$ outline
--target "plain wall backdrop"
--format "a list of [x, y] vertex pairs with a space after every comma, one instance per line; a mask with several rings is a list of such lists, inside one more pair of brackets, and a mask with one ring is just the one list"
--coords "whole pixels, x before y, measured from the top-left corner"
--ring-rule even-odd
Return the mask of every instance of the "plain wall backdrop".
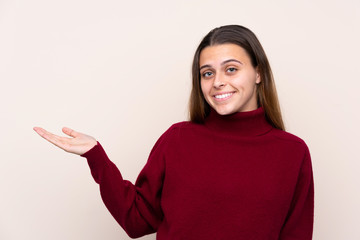
[[[322, 1], [233, 1], [225, 0], [173, 1], [71, 0], [57, 1], [35, 0], [0, 0], [0, 102], [1, 106], [0, 169], [0, 239], [8, 240], [19, 239], [130, 239], [112, 217], [102, 202], [97, 184], [93, 181], [85, 159], [58, 149], [38, 136], [31, 128], [37, 125], [60, 135], [63, 125], [96, 137], [102, 143], [110, 158], [119, 168], [125, 178], [133, 182], [144, 165], [155, 141], [173, 123], [187, 119], [187, 106], [191, 80], [190, 69], [193, 54], [202, 37], [213, 28], [229, 24], [241, 24], [253, 30], [264, 47], [272, 66], [285, 122], [288, 131], [304, 139], [308, 145], [312, 156], [315, 185], [315, 217], [314, 240], [360, 240], [359, 216], [360, 212], [359, 115], [360, 2], [355, 0]], [[156, 239], [154, 234], [141, 239]]]

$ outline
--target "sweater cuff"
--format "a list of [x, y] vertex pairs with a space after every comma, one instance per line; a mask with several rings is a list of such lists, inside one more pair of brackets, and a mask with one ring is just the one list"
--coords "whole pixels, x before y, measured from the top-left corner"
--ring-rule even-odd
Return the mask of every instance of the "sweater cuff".
[[91, 171], [91, 173], [95, 181], [98, 183], [101, 181], [102, 173], [104, 169], [111, 162], [106, 153], [99, 142], [91, 149], [85, 153], [80, 156], [86, 158]]
[[79, 156], [87, 158], [88, 159], [96, 157], [99, 153], [99, 151], [104, 151], [100, 143], [97, 140], [97, 144], [89, 150], [83, 154]]

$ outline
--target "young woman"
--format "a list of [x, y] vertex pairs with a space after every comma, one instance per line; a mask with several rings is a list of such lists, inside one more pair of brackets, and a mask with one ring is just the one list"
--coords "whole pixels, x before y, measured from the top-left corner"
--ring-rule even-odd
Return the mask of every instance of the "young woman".
[[190, 100], [190, 121], [173, 124], [159, 139], [151, 152], [147, 163], [139, 175], [135, 185], [123, 179], [117, 167], [110, 161], [102, 147], [94, 138], [64, 127], [63, 132], [72, 138], [59, 137], [38, 127], [33, 129], [45, 139], [68, 152], [86, 157], [94, 179], [99, 184], [102, 198], [106, 206], [116, 220], [131, 237], [139, 237], [157, 231], [157, 239], [227, 239], [260, 239], [303, 240], [312, 239], [314, 200], [313, 175], [309, 150], [303, 140], [289, 133], [285, 132], [271, 70], [265, 52], [254, 34], [247, 28], [235, 24], [214, 29], [205, 36], [195, 53], [192, 70], [193, 76], [193, 85]]

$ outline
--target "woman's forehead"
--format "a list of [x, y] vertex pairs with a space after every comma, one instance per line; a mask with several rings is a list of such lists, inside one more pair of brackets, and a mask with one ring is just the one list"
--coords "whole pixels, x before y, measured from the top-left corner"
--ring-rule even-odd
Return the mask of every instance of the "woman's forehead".
[[207, 64], [214, 65], [220, 64], [223, 62], [229, 59], [235, 59], [241, 62], [242, 62], [246, 63], [250, 61], [250, 59], [246, 51], [241, 47], [235, 44], [227, 43], [228, 44], [224, 44], [209, 46], [203, 49], [200, 54], [199, 63], [200, 66], [205, 65], [209, 65]]

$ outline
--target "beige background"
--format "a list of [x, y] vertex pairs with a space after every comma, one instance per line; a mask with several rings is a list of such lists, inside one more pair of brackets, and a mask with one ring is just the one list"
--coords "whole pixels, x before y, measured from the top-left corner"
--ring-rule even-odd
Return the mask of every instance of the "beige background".
[[[1, 128], [0, 147], [0, 239], [129, 239], [104, 207], [96, 184], [93, 180], [84, 159], [57, 149], [36, 135], [31, 127], [40, 126], [59, 134], [62, 126], [68, 126], [96, 137], [106, 149], [108, 154], [121, 170], [125, 178], [134, 181], [145, 163], [150, 150], [157, 139], [172, 123], [185, 120], [187, 116], [187, 104], [190, 86], [190, 67], [193, 53], [201, 38], [212, 28], [227, 24], [241, 24], [253, 30], [263, 44], [272, 65], [287, 129], [305, 140], [312, 154], [316, 193], [314, 240], [360, 239], [359, 218], [360, 214], [359, 111], [360, 2], [356, 0], [320, 1], [179, 1], [124, 1], [114, 0], [100, 1], [70, 0], [58, 1], [36, 0], [0, 0], [0, 80]], [[141, 239], [156, 239], [154, 234]]]

